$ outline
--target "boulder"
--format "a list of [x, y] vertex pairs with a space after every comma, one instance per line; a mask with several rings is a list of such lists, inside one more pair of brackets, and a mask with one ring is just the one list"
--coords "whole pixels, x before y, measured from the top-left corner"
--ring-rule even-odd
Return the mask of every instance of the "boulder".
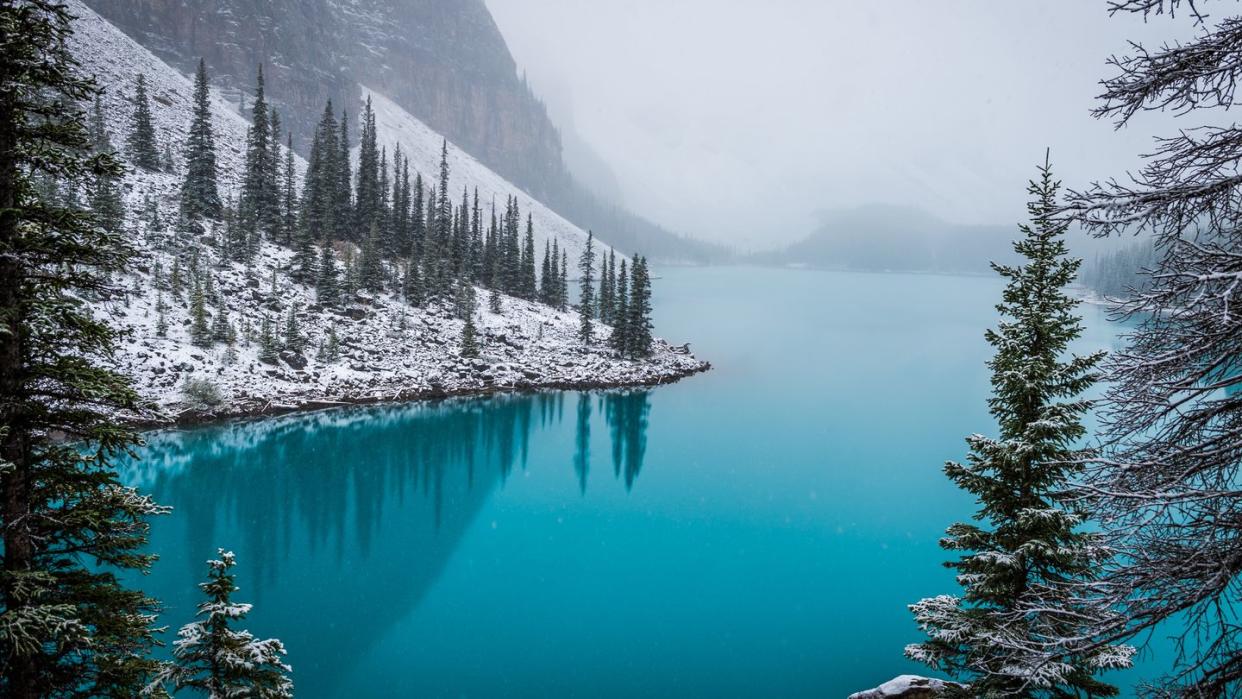
[[369, 315], [366, 309], [354, 306], [352, 306], [343, 310], [342, 315], [346, 316], [355, 321], [359, 321], [365, 319]]
[[286, 364], [292, 368], [298, 370], [304, 369], [307, 365], [307, 359], [300, 353], [288, 350], [284, 350], [279, 353], [280, 359]]
[[965, 689], [964, 685], [944, 680], [911, 675], [901, 675], [873, 689], [856, 693], [850, 695], [849, 699], [933, 699], [943, 696], [946, 690], [950, 688]]

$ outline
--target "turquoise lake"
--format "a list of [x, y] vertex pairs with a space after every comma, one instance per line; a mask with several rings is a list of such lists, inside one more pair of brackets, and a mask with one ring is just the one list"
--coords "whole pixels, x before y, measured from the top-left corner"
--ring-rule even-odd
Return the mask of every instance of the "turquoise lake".
[[[655, 296], [657, 331], [715, 364], [712, 372], [648, 391], [542, 394], [334, 411], [150, 435], [143, 461], [125, 465], [126, 478], [175, 510], [154, 524], [151, 546], [162, 558], [140, 585], [166, 603], [162, 622], [176, 628], [191, 619], [207, 560], [221, 546], [237, 552], [239, 599], [256, 604], [246, 628], [285, 641], [299, 697], [840, 697], [921, 668], [902, 659], [902, 647], [920, 637], [905, 606], [921, 597], [955, 591], [936, 541], [948, 523], [970, 516], [974, 504], [941, 474], [942, 461], [964, 457], [966, 434], [989, 431], [986, 328], [994, 323], [999, 279], [737, 268], [657, 269]], [[1087, 331], [1075, 351], [1114, 348], [1118, 330], [1098, 307], [1082, 306]], [[1138, 672], [1109, 676], [1128, 685]]]

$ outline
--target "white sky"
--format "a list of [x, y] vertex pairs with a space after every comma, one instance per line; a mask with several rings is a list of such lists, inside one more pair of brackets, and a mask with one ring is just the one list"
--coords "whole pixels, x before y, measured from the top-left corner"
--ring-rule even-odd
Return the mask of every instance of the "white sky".
[[816, 210], [870, 203], [910, 204], [962, 223], [1009, 223], [1022, 217], [1025, 183], [1049, 145], [1058, 174], [1070, 185], [1125, 172], [1150, 145], [1151, 134], [1169, 132], [1169, 117], [1151, 114], [1121, 132], [1089, 116], [1108, 55], [1126, 50], [1126, 39], [1157, 41], [1187, 32], [1187, 21], [1108, 16], [1106, 0], [893, 0], [875, 3], [852, 0], [486, 0], [516, 59], [564, 132], [574, 132], [611, 166], [629, 207], [678, 231], [754, 250], [802, 237], [814, 226]]

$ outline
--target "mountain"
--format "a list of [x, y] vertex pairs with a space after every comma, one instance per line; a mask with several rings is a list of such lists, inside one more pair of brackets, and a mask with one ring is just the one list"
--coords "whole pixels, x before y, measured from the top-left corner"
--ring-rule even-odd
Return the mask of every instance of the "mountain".
[[[313, 289], [291, 278], [293, 250], [263, 240], [253, 260], [245, 265], [227, 258], [219, 242], [229, 223], [178, 223], [180, 174], [129, 167], [121, 184], [127, 212], [128, 236], [137, 253], [133, 264], [113, 279], [115, 292], [88, 300], [98, 316], [130, 333], [115, 357], [116, 368], [130, 376], [141, 396], [175, 417], [196, 404], [187, 387], [191, 379], [209, 384], [221, 395], [216, 415], [253, 414], [335, 402], [362, 402], [543, 387], [626, 385], [670, 380], [706, 367], [687, 352], [657, 340], [650, 360], [622, 360], [601, 346], [583, 347], [577, 339], [577, 314], [502, 295], [500, 313], [491, 313], [483, 302], [477, 316], [481, 355], [473, 360], [459, 356], [464, 325], [446, 305], [410, 306], [394, 292], [358, 293], [339, 304], [320, 304]], [[181, 153], [190, 119], [192, 86], [187, 78], [77, 0], [67, 0], [75, 19], [70, 51], [105, 89], [101, 110], [113, 145], [123, 143], [133, 109], [131, 102], [136, 75], [145, 76], [155, 129], [161, 142]], [[210, 99], [222, 195], [236, 194], [245, 158], [248, 123], [218, 91]], [[476, 187], [502, 195], [512, 184], [450, 145], [451, 187]], [[537, 232], [573, 252], [580, 248], [586, 234], [533, 201], [523, 202], [543, 228]], [[421, 123], [406, 120], [403, 144], [423, 168], [445, 138]], [[207, 324], [228, 326], [236, 341], [192, 344], [193, 298], [201, 295]], [[292, 317], [305, 348], [283, 350], [276, 358], [261, 359], [261, 328], [283, 336]], [[356, 259], [360, 251], [351, 243], [336, 240], [334, 258]], [[339, 338], [339, 358], [316, 353], [332, 338]], [[387, 260], [383, 274], [397, 279], [400, 267]], [[398, 110], [386, 110], [385, 124], [404, 114]], [[476, 287], [476, 296], [486, 299], [487, 291]], [[295, 169], [303, 171], [306, 164], [298, 157]]]
[[1008, 262], [1016, 259], [1011, 246], [1016, 230], [1013, 226], [953, 224], [916, 208], [885, 205], [870, 205], [831, 211], [823, 213], [819, 225], [811, 235], [779, 251], [755, 254], [752, 258], [755, 262], [865, 271], [909, 271], [951, 273], [989, 273], [991, 261]]
[[202, 56], [223, 96], [236, 103], [248, 98], [257, 65], [264, 67], [269, 97], [293, 131], [296, 149], [306, 156], [314, 126], [326, 99], [356, 115], [363, 95], [361, 84], [387, 96], [393, 103], [520, 188], [627, 253], [640, 252], [656, 260], [705, 262], [725, 256], [723, 250], [670, 232], [581, 187], [564, 164], [561, 135], [543, 105], [522, 77], [497, 25], [481, 0], [85, 0], [96, 12], [183, 73], [189, 74]]

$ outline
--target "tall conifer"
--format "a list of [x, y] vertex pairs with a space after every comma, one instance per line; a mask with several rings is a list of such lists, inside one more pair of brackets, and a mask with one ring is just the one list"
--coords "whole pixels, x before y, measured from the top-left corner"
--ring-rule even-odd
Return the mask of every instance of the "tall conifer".
[[211, 122], [210, 93], [205, 61], [200, 60], [195, 77], [192, 116], [185, 146], [186, 171], [181, 190], [181, 210], [183, 215], [190, 220], [204, 217], [218, 218], [221, 212], [221, 202], [217, 182], [217, 169], [214, 138]]
[[133, 102], [133, 110], [130, 123], [130, 130], [127, 140], [127, 148], [133, 163], [140, 168], [153, 171], [160, 170], [160, 153], [157, 143], [146, 85], [145, 75], [139, 73], [137, 79]]

